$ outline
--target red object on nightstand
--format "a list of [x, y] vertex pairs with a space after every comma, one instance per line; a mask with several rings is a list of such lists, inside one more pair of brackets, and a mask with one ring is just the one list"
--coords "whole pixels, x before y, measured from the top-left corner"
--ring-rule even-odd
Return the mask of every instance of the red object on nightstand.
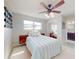
[[28, 36], [29, 35], [20, 35], [19, 38], [19, 44], [25, 44], [26, 40]]

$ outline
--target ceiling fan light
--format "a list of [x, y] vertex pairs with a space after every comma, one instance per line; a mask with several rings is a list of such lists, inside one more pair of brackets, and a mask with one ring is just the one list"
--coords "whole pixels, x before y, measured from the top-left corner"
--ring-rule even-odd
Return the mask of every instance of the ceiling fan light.
[[54, 17], [54, 13], [51, 12], [50, 14], [46, 13], [44, 13], [47, 18], [53, 17], [52, 18]]
[[50, 15], [50, 17], [54, 17], [54, 13], [51, 12]]
[[45, 13], [45, 15], [48, 19], [50, 16], [49, 15]]

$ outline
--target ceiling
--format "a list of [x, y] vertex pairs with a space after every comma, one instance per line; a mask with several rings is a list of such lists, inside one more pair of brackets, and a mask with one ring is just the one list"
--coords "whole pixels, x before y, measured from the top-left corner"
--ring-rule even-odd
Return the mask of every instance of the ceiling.
[[[54, 5], [61, 0], [5, 0], [5, 6], [6, 4], [8, 8], [13, 12], [22, 14], [34, 17], [47, 19], [45, 15], [43, 14], [39, 14], [39, 12], [46, 10], [41, 4], [40, 6], [40, 2], [44, 2], [47, 6], [50, 2], [50, 4]], [[60, 13], [64, 16], [66, 16], [70, 15], [75, 14], [75, 1], [73, 0], [65, 0], [65, 4], [64, 4], [55, 10], [59, 10], [63, 13]]]

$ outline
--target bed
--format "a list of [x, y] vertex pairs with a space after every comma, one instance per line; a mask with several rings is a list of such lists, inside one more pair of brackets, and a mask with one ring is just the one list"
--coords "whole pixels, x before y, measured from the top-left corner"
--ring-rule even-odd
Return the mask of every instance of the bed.
[[29, 50], [30, 51], [32, 55], [31, 59], [51, 59], [51, 57], [53, 57], [59, 54], [60, 54], [61, 50], [61, 42], [59, 40], [45, 36], [41, 35], [37, 36], [31, 36], [27, 37], [27, 39], [26, 44], [28, 45], [26, 45]]

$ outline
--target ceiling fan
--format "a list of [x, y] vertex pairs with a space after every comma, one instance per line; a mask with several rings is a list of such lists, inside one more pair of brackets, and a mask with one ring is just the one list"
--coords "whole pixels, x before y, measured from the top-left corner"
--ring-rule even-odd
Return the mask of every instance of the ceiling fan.
[[43, 5], [43, 7], [48, 11], [39, 12], [42, 13], [47, 13], [49, 15], [51, 13], [61, 13], [61, 11], [55, 10], [53, 10], [64, 4], [64, 0], [62, 0], [59, 2], [54, 6], [51, 5], [53, 4], [48, 4], [48, 6], [46, 6], [43, 2], [39, 3]]

